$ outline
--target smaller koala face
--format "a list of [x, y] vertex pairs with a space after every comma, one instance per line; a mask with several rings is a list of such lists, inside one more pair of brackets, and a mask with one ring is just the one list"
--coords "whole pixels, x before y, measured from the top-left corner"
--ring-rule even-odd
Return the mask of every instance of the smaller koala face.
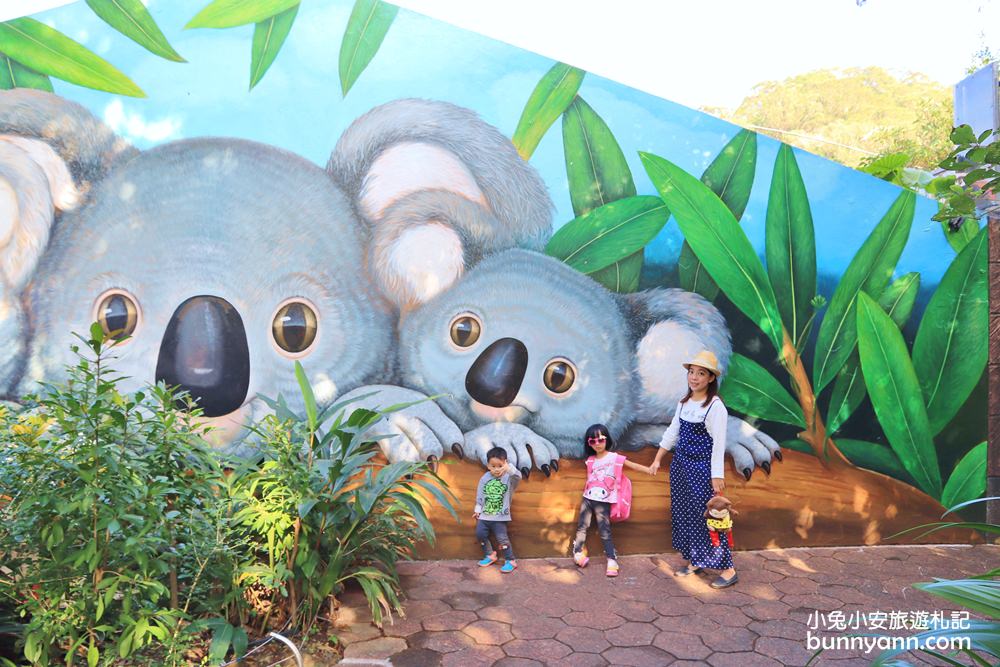
[[554, 443], [568, 456], [582, 456], [580, 435], [588, 423], [607, 423], [613, 434], [622, 431], [632, 399], [633, 354], [625, 321], [611, 294], [591, 279], [556, 260], [534, 252], [513, 249], [486, 259], [448, 290], [407, 315], [400, 326], [400, 369], [405, 384], [431, 394], [449, 394], [438, 403], [465, 430], [496, 421], [520, 422]]

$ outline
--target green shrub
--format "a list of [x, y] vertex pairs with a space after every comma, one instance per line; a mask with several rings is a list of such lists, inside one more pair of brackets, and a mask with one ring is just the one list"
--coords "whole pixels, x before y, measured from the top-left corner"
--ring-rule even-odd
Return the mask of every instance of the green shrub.
[[347, 581], [356, 581], [365, 593], [377, 623], [400, 608], [397, 560], [412, 557], [415, 543], [435, 537], [421, 502], [434, 498], [454, 514], [453, 496], [426, 463], [382, 464], [374, 432], [384, 414], [359, 409], [345, 418], [343, 403], [319, 411], [301, 365], [295, 366], [307, 414], [295, 415], [281, 397], [268, 401], [275, 413], [254, 426], [264, 462], [225, 462], [205, 441], [200, 411], [182, 395], [161, 384], [133, 394], [122, 393], [110, 364], [115, 343], [96, 324], [82, 346], [72, 348], [79, 358], [65, 383], [47, 385], [21, 409], [0, 407], [0, 606], [5, 634], [16, 619], [23, 655], [31, 664], [186, 664], [185, 652], [211, 635], [207, 660], [216, 664], [230, 654], [242, 656], [251, 637], [278, 626], [287, 633], [307, 635]]

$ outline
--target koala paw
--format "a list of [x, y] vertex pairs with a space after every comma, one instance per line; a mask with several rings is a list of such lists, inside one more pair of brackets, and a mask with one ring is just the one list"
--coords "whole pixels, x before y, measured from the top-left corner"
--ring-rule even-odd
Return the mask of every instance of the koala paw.
[[493, 447], [502, 447], [507, 453], [509, 462], [520, 470], [524, 478], [529, 478], [532, 463], [548, 477], [553, 470], [558, 470], [559, 451], [550, 441], [543, 438], [524, 425], [505, 422], [496, 422], [479, 427], [465, 434], [466, 458], [479, 460], [483, 465], [487, 465], [486, 453]]
[[379, 445], [389, 462], [426, 460], [433, 465], [441, 458], [446, 444], [457, 454], [461, 455], [464, 438], [460, 429], [436, 404], [425, 395], [417, 391], [390, 385], [369, 385], [351, 391], [338, 400], [349, 401], [358, 397], [347, 406], [347, 410], [362, 408], [377, 411], [402, 403], [422, 402], [386, 414], [371, 426], [369, 431], [380, 436]]
[[772, 458], [782, 461], [782, 454], [779, 444], [772, 438], [738, 417], [729, 416], [727, 426], [726, 453], [732, 458], [737, 470], [741, 472], [746, 480], [750, 479], [754, 468], [758, 466], [770, 475]]

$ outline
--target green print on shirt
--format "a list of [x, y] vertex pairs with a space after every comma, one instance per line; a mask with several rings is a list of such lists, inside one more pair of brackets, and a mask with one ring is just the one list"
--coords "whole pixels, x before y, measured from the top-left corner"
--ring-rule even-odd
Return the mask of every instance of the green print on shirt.
[[485, 500], [483, 510], [483, 514], [492, 515], [498, 515], [503, 513], [503, 500], [507, 491], [507, 486], [498, 479], [490, 479], [484, 486], [484, 494]]

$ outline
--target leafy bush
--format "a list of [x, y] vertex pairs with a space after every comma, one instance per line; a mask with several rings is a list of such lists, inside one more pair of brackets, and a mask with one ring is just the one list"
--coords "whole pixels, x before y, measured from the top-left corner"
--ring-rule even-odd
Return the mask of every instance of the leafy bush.
[[[180, 632], [197, 590], [204, 587], [205, 563], [211, 553], [218, 550], [215, 488], [223, 475], [216, 458], [201, 437], [197, 411], [177, 412], [174, 406], [179, 397], [162, 385], [129, 396], [116, 389], [118, 378], [108, 365], [112, 343], [96, 325], [83, 350], [73, 347], [80, 359], [64, 385], [46, 385], [42, 397], [28, 400], [32, 407], [18, 414], [4, 413], [3, 483], [10, 500], [0, 510], [0, 554], [10, 573], [0, 581], [4, 596], [15, 600], [25, 619], [23, 655], [33, 664], [50, 664], [64, 654], [68, 665], [82, 652], [90, 665], [128, 657], [155, 643], [165, 648], [169, 660], [183, 649], [187, 637]], [[189, 594], [182, 604], [182, 585]]]
[[109, 364], [114, 344], [96, 324], [82, 347], [72, 348], [79, 358], [64, 384], [49, 385], [22, 410], [0, 409], [0, 608], [17, 611], [23, 656], [32, 664], [141, 664], [186, 665], [186, 653], [210, 633], [209, 661], [242, 655], [254, 633], [281, 626], [287, 632], [308, 632], [347, 581], [356, 580], [368, 598], [376, 622], [400, 608], [396, 560], [412, 557], [414, 544], [435, 538], [422, 503], [435, 498], [453, 512], [453, 497], [425, 463], [381, 464], [371, 430], [384, 414], [359, 409], [345, 418], [342, 403], [319, 411], [300, 364], [295, 369], [305, 400], [306, 416], [293, 415], [281, 397], [269, 402], [276, 412], [255, 426], [264, 460], [261, 465], [223, 461], [205, 442], [200, 410], [162, 384], [130, 395], [117, 390], [119, 379]]
[[[274, 411], [257, 428], [266, 460], [261, 466], [238, 471], [231, 483], [238, 508], [234, 519], [255, 549], [238, 574], [238, 584], [249, 594], [243, 599], [264, 597], [254, 609], [262, 633], [277, 613], [285, 625], [305, 631], [313, 627], [326, 602], [352, 580], [361, 585], [376, 623], [400, 608], [396, 560], [410, 558], [419, 540], [434, 541], [434, 532], [424, 510], [421, 498], [434, 498], [454, 514], [452, 494], [424, 462], [376, 463], [378, 435], [371, 432], [384, 413], [358, 409], [345, 419], [342, 402], [319, 410], [300, 363], [294, 369], [303, 395], [307, 415], [295, 415], [280, 398], [269, 403]], [[384, 411], [389, 412], [407, 407], [399, 404]]]

